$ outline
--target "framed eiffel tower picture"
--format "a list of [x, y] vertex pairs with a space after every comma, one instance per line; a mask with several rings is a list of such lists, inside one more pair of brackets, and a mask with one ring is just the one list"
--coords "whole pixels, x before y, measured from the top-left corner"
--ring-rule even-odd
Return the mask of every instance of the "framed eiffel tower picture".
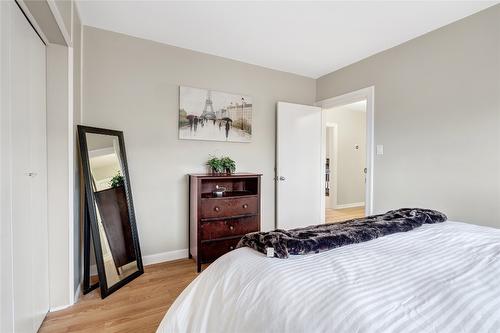
[[231, 142], [251, 142], [252, 134], [252, 101], [251, 97], [242, 95], [189, 87], [184, 86], [180, 86], [179, 107], [179, 139], [194, 140], [205, 140]]

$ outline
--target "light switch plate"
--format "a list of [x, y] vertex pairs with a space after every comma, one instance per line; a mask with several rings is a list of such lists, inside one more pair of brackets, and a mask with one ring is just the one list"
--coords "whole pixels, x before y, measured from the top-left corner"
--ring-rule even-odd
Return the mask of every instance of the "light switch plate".
[[383, 155], [384, 153], [384, 146], [382, 145], [376, 145], [376, 154], [379, 155]]

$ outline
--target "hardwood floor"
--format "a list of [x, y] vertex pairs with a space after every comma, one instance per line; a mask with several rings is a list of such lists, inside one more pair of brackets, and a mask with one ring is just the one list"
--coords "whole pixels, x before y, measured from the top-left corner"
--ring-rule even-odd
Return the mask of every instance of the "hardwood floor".
[[80, 297], [78, 303], [66, 309], [48, 314], [39, 332], [43, 333], [48, 332], [52, 333], [65, 332], [91, 332], [95, 333], [106, 332], [155, 332], [166, 312], [176, 298], [189, 283], [197, 276], [195, 263], [190, 258], [176, 261], [146, 266], [144, 274], [103, 300], [100, 297], [99, 291], [95, 290], [88, 294]]
[[360, 206], [362, 207], [357, 207], [341, 209], [326, 209], [326, 223], [335, 223], [347, 220], [362, 217], [366, 216], [365, 215], [364, 206]]

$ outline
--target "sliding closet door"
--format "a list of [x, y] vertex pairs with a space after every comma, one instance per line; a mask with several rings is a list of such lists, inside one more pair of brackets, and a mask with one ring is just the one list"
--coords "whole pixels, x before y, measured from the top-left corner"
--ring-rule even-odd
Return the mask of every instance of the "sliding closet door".
[[47, 191], [46, 128], [45, 47], [18, 7], [13, 3], [10, 8], [12, 26], [10, 43], [11, 71], [11, 141], [12, 181], [11, 185], [12, 215], [12, 235], [13, 319], [15, 332], [36, 332], [41, 324], [49, 308], [48, 281]]

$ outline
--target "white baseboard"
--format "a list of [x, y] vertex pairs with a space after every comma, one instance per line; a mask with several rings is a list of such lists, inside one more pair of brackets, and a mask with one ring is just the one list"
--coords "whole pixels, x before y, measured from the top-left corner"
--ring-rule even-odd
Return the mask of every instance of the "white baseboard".
[[151, 255], [143, 256], [143, 265], [150, 265], [165, 262], [182, 259], [188, 258], [189, 254], [189, 250], [187, 249], [180, 249], [182, 250], [177, 250], [159, 253]]
[[339, 205], [337, 204], [334, 209], [342, 209], [349, 208], [360, 207], [365, 205], [365, 202], [359, 202], [355, 203], [345, 204]]
[[54, 312], [62, 310], [67, 308], [72, 305], [71, 304], [67, 304], [65, 305], [54, 307], [50, 307], [49, 312]]
[[53, 312], [62, 310], [67, 308], [75, 304], [76, 304], [80, 297], [81, 291], [81, 284], [79, 284], [75, 292], [74, 297], [74, 303], [72, 304], [68, 304], [60, 306], [55, 307], [51, 307], [49, 310], [49, 312]]
[[73, 304], [68, 304], [52, 307], [49, 310], [49, 312], [53, 312], [63, 310], [71, 306], [77, 302], [80, 297], [81, 291], [81, 284], [79, 284], [75, 292], [75, 298], [73, 298]]
[[[177, 250], [165, 252], [144, 256], [142, 257], [143, 265], [145, 266], [165, 262], [182, 259], [188, 258], [189, 253], [189, 249], [180, 249], [182, 250]], [[90, 272], [91, 276], [98, 275], [96, 265], [92, 265], [90, 268]]]

